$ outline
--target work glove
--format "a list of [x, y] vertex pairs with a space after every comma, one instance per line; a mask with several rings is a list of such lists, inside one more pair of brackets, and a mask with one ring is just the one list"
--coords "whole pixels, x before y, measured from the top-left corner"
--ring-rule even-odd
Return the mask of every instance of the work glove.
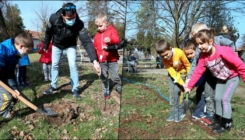
[[108, 51], [113, 50], [117, 50], [122, 48], [126, 46], [126, 41], [123, 37], [120, 42], [118, 44], [112, 45], [108, 45], [107, 48], [104, 49]]

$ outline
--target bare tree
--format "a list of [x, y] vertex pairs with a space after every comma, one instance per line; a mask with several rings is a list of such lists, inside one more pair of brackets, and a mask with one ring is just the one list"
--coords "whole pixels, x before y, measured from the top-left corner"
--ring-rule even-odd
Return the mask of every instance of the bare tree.
[[[210, 5], [210, 1], [200, 0], [191, 1], [181, 0], [166, 0], [162, 1], [154, 1], [158, 7], [153, 10], [151, 7], [147, 7], [151, 12], [151, 14], [155, 14], [156, 16], [156, 20], [158, 31], [158, 33], [171, 42], [174, 46], [179, 47], [183, 39], [187, 37], [190, 31], [192, 26], [197, 22], [203, 21], [204, 18], [208, 16], [212, 16], [210, 12], [207, 16], [207, 14], [204, 14], [209, 7]], [[225, 5], [235, 2], [231, 0], [229, 1], [222, 1], [221, 3], [217, 3], [212, 5], [214, 7], [219, 5], [216, 4], [220, 4]], [[244, 8], [244, 5], [240, 4], [242, 5], [237, 6], [237, 12], [243, 12], [241, 8], [243, 6]], [[233, 10], [234, 8], [235, 7], [230, 7], [226, 9], [229, 10]], [[220, 0], [215, 0], [218, 1]], [[244, 2], [239, 2], [242, 3]], [[143, 6], [145, 5], [140, 5]]]
[[51, 14], [52, 14], [54, 10], [50, 7], [48, 6], [50, 5], [46, 4], [42, 1], [40, 5], [35, 7], [39, 7], [37, 9], [33, 9], [34, 14], [35, 12], [36, 17], [32, 22], [34, 26], [35, 27], [36, 27], [38, 32], [41, 32], [39, 38], [40, 36], [40, 41], [44, 38], [45, 30], [48, 23], [49, 18]]

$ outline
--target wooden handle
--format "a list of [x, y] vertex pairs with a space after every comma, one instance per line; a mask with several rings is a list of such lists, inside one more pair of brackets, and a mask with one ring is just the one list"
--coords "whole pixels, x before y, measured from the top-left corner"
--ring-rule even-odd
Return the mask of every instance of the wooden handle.
[[[18, 96], [18, 99], [28, 106], [29, 107], [36, 111], [38, 109], [37, 106], [36, 106], [27, 100], [23, 97], [22, 96]], [[6, 90], [13, 95], [13, 94], [17, 93], [12, 89], [10, 88], [5, 84], [1, 81], [0, 82], [0, 86], [1, 86]]]

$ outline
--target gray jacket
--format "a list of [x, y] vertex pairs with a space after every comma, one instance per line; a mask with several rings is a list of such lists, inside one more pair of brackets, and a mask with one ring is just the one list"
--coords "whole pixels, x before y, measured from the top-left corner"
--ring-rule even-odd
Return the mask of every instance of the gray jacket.
[[[228, 46], [232, 48], [234, 52], [236, 50], [235, 45], [233, 41], [223, 37], [222, 35], [218, 35], [220, 36], [215, 36], [214, 39], [214, 43], [221, 46]], [[201, 53], [199, 48], [197, 47], [196, 46], [196, 51], [195, 55], [191, 64], [191, 68], [188, 74], [187, 79], [190, 79], [197, 65], [199, 57], [200, 57], [200, 53]]]

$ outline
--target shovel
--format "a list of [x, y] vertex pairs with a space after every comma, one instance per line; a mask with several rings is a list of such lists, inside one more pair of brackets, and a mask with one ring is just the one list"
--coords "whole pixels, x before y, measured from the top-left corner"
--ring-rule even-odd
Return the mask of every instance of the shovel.
[[186, 92], [186, 97], [184, 101], [184, 109], [186, 114], [188, 109], [189, 109], [189, 104], [190, 106], [191, 102], [188, 98], [189, 94], [187, 93]]
[[[53, 117], [57, 117], [59, 115], [58, 113], [53, 111], [49, 108], [44, 108], [46, 109], [39, 108], [23, 97], [22, 96], [18, 96], [18, 99], [23, 102], [23, 103], [37, 112], [38, 112], [44, 115]], [[0, 82], [0, 86], [1, 86], [6, 90], [13, 95], [14, 93], [15, 95], [15, 91], [14, 90], [10, 88], [5, 84], [1, 81]]]

